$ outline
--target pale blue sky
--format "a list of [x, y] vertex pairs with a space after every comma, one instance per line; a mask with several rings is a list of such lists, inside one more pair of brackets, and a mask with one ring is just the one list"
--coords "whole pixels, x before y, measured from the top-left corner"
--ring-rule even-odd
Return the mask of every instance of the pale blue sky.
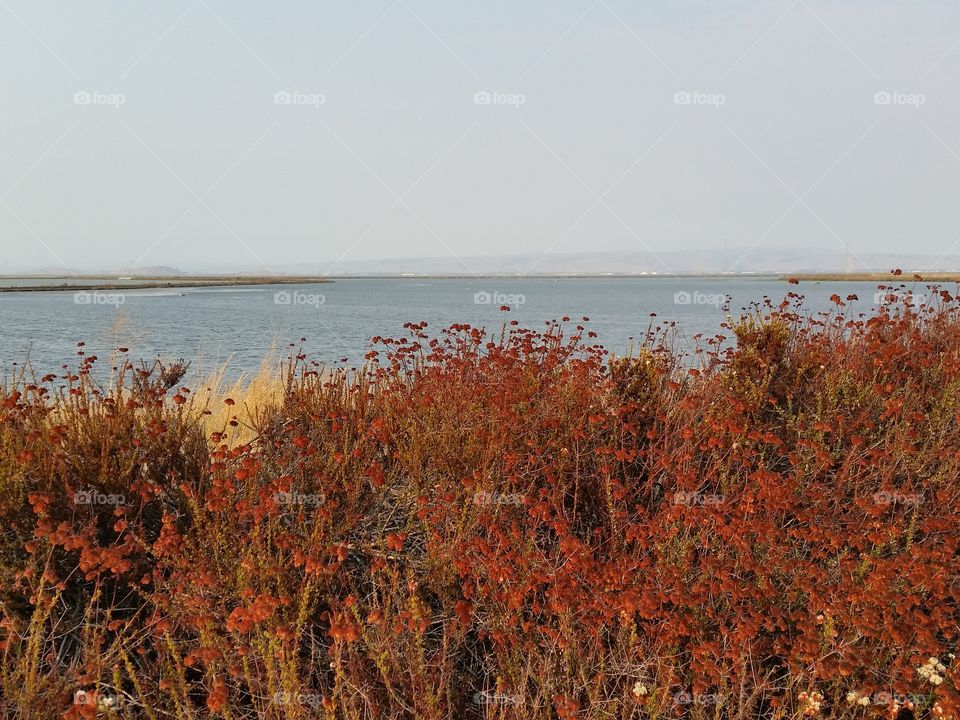
[[[187, 269], [280, 266], [368, 258], [621, 250], [792, 246], [939, 253], [960, 250], [960, 84], [960, 7], [951, 2], [754, 1], [643, 3], [614, 0], [457, 3], [432, 0], [254, 3], [243, 0], [173, 0], [161, 3], [0, 1], [0, 72], [4, 100], [0, 124], [0, 258], [6, 269], [170, 265]], [[499, 93], [490, 104], [475, 104], [475, 94]], [[292, 93], [292, 104], [274, 102], [282, 92]]]

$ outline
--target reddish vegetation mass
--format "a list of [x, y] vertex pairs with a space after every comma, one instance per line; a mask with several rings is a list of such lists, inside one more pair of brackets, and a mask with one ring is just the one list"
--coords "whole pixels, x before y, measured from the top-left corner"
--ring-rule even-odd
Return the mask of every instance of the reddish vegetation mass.
[[[780, 305], [760, 304], [687, 356], [671, 348], [670, 333], [654, 329], [630, 358], [611, 358], [581, 325], [564, 320], [535, 333], [510, 324], [494, 334], [459, 324], [430, 339], [424, 324], [409, 325], [404, 340], [376, 339], [367, 369], [330, 375], [298, 355], [285, 370], [282, 398], [242, 416], [233, 400], [223, 427], [211, 427], [175, 368], [135, 369], [121, 361], [117, 383], [98, 389], [87, 354], [74, 374], [19, 381], [0, 392], [0, 705], [5, 717], [24, 718], [617, 718], [960, 717], [956, 669], [960, 564], [960, 305], [948, 291], [933, 290], [923, 305], [893, 287], [885, 305], [864, 316], [855, 299], [834, 297], [834, 312], [810, 316], [795, 293]], [[245, 423], [255, 439], [238, 439]]]

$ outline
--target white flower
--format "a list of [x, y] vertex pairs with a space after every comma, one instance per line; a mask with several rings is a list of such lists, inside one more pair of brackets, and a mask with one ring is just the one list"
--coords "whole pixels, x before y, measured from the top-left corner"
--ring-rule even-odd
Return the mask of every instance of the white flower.
[[639, 681], [634, 685], [632, 692], [634, 696], [639, 697], [646, 696], [649, 691], [646, 685]]
[[869, 697], [861, 695], [861, 694], [855, 691], [851, 691], [847, 693], [846, 698], [847, 703], [852, 705], [855, 704], [864, 705], [868, 705], [870, 701]]

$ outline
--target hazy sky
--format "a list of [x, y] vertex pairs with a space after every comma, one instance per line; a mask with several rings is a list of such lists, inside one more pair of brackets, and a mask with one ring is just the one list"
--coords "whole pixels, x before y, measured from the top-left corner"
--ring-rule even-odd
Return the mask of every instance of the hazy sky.
[[0, 151], [0, 259], [5, 268], [175, 265], [182, 268], [277, 267], [296, 263], [370, 258], [586, 251], [790, 246], [940, 253], [960, 251], [960, 6], [945, 0], [835, 2], [799, 0], [632, 2], [628, 0], [490, 0], [480, 3], [422, 0], [287, 1], [205, 0], [54, 2], [0, 0]]

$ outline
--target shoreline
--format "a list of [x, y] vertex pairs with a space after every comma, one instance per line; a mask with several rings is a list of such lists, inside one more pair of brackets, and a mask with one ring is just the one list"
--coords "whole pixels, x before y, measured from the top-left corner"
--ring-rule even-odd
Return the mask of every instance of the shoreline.
[[890, 273], [831, 273], [815, 274], [807, 273], [778, 276], [778, 279], [788, 281], [792, 279], [802, 281], [817, 281], [840, 282], [846, 281], [863, 282], [873, 281], [880, 282], [955, 282], [960, 283], [960, 272], [945, 272], [915, 273], [911, 271], [905, 271], [900, 275], [894, 275]]
[[[309, 284], [332, 283], [333, 279], [314, 277], [216, 277], [208, 276], [186, 277], [176, 277], [146, 276], [126, 282], [119, 282], [115, 276], [78, 276], [67, 278], [56, 276], [37, 276], [0, 276], [0, 280], [73, 280], [56, 285], [45, 284], [8, 286], [0, 286], [0, 292], [52, 292], [160, 289], [257, 286], [264, 285]], [[101, 283], [94, 282], [76, 283], [77, 280], [95, 281], [99, 280], [110, 281]]]
[[37, 292], [115, 291], [128, 290], [194, 288], [210, 288], [334, 283], [339, 280], [468, 280], [489, 279], [512, 280], [561, 279], [631, 279], [644, 280], [667, 279], [760, 280], [815, 282], [939, 282], [960, 283], [960, 272], [943, 272], [921, 273], [905, 272], [898, 276], [887, 273], [801, 273], [683, 274], [596, 273], [519, 275], [494, 273], [473, 275], [425, 274], [421, 275], [401, 274], [322, 276], [166, 276], [147, 275], [131, 277], [129, 281], [121, 281], [117, 276], [92, 274], [69, 277], [37, 274], [1, 275], [0, 280], [39, 280], [50, 281], [63, 280], [60, 284], [32, 284], [0, 286], [0, 293]]

